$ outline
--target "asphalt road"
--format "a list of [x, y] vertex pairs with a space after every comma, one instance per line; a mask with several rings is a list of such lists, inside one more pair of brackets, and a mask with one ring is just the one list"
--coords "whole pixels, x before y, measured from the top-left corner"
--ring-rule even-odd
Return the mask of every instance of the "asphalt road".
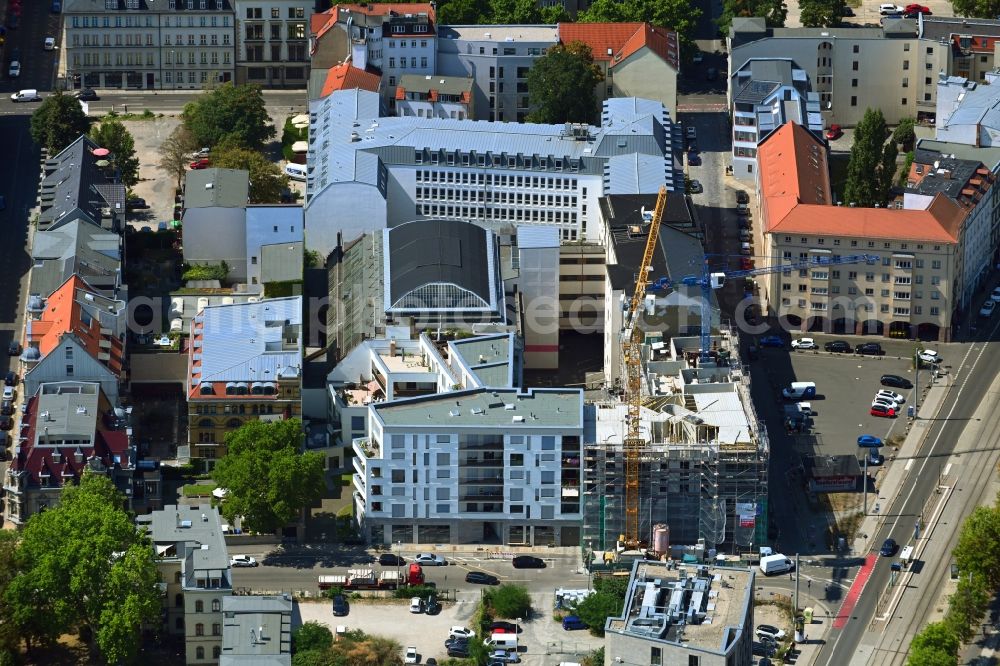
[[[951, 370], [954, 380], [935, 419], [929, 424], [927, 434], [917, 454], [899, 495], [886, 510], [886, 520], [873, 542], [877, 547], [885, 538], [892, 537], [899, 543], [907, 543], [913, 536], [914, 524], [938, 482], [948, 456], [954, 449], [980, 401], [1000, 369], [1000, 354], [996, 353], [997, 342], [978, 342], [965, 347], [966, 353], [953, 361]], [[816, 663], [822, 666], [833, 666], [850, 663], [872, 616], [879, 592], [886, 587], [889, 576], [889, 561], [881, 557], [876, 563], [870, 579], [844, 628], [828, 637]], [[1000, 416], [994, 412], [986, 430], [995, 434], [1000, 424]], [[994, 322], [989, 330], [988, 340], [996, 340], [1000, 322]]]
[[[317, 590], [318, 575], [345, 574], [348, 569], [368, 568], [391, 569], [373, 564], [370, 556], [360, 555], [351, 562], [332, 550], [325, 556], [317, 553], [289, 552], [282, 549], [256, 552], [252, 547], [242, 550], [230, 549], [231, 554], [250, 554], [263, 564], [255, 568], [233, 568], [233, 584], [235, 588], [247, 588], [258, 591], [291, 590]], [[465, 575], [470, 571], [483, 571], [497, 576], [502, 583], [514, 583], [523, 585], [534, 591], [553, 590], [557, 588], [587, 588], [588, 574], [579, 572], [580, 564], [579, 555], [558, 553], [540, 555], [548, 565], [546, 569], [514, 569], [508, 560], [488, 560], [470, 553], [463, 555], [446, 555], [449, 566], [423, 568], [426, 580], [435, 583], [439, 588], [463, 591], [480, 590], [483, 586], [464, 582]], [[403, 553], [409, 561], [411, 553]]]

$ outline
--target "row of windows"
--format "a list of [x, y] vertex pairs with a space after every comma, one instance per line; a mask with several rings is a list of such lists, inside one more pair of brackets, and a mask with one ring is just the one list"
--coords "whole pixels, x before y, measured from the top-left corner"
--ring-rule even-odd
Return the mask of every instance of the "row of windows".
[[[72, 63], [74, 67], [87, 66], [98, 66], [102, 64], [106, 66], [141, 66], [145, 61], [145, 66], [154, 67], [154, 53], [146, 51], [144, 59], [142, 53], [91, 53], [72, 53]], [[202, 51], [196, 61], [195, 52], [188, 53], [187, 64], [216, 65], [220, 64], [219, 54], [215, 52], [208, 54]], [[176, 64], [172, 53], [167, 53], [164, 65], [184, 65], [182, 54], [177, 54]], [[222, 57], [221, 64], [227, 65], [231, 64], [231, 56], [230, 52], [224, 52]], [[177, 72], [178, 82], [182, 82], [184, 72]], [[165, 76], [166, 82], [170, 82], [170, 72], [166, 71]], [[206, 72], [202, 72], [201, 82], [205, 82]], [[189, 77], [194, 76], [194, 72], [189, 72]]]
[[[828, 275], [822, 272], [815, 272], [810, 273], [807, 269], [798, 269], [798, 277], [803, 278], [809, 277], [815, 279], [823, 280], [832, 279], [837, 280], [841, 278], [841, 270], [834, 270]], [[911, 282], [911, 278], [907, 276], [896, 276], [895, 279], [889, 273], [882, 273], [880, 278], [883, 283], [893, 282], [898, 285], [909, 285]], [[877, 275], [873, 272], [866, 272], [863, 279], [867, 282], [874, 282]], [[916, 275], [911, 277], [914, 284], [924, 284], [924, 275]], [[933, 274], [929, 282], [935, 286], [939, 285], [941, 281], [941, 277]], [[857, 280], [859, 272], [855, 271], [848, 271], [847, 276], [848, 280]], [[940, 262], [931, 262], [939, 265], [935, 267], [940, 269]], [[790, 274], [790, 270], [783, 272], [786, 276]]]
[[[305, 7], [289, 7], [287, 10], [287, 19], [301, 19], [305, 18]], [[246, 18], [250, 20], [258, 20], [263, 19], [263, 8], [257, 7], [248, 7], [246, 10]], [[280, 7], [270, 7], [270, 19], [280, 19]]]
[[[428, 61], [427, 57], [421, 57], [419, 67], [424, 68], [428, 67]], [[388, 67], [391, 68], [396, 68], [396, 58], [390, 56]], [[400, 68], [407, 68], [407, 59], [403, 57], [399, 59]], [[410, 68], [417, 68], [417, 58], [415, 57], [410, 58]]]
[[[557, 190], [574, 190], [577, 185], [577, 179], [499, 174], [491, 174], [433, 170], [416, 170], [416, 182], [435, 183], [448, 183], [478, 185], [485, 185], [491, 187], [535, 188]], [[582, 187], [581, 196], [587, 197], [587, 189]], [[463, 160], [463, 164], [468, 163]]]
[[251, 404], [249, 407], [245, 404], [227, 404], [221, 405], [223, 411], [219, 411], [220, 404], [208, 404], [206, 405], [196, 405], [195, 413], [199, 415], [234, 414], [273, 414], [274, 404]]
[[577, 204], [577, 196], [530, 193], [517, 191], [510, 191], [488, 192], [480, 190], [428, 187], [417, 186], [416, 191], [416, 199], [421, 200], [448, 201], [467, 201], [505, 204], [554, 206], [571, 207], [575, 208]]
[[432, 164], [437, 164], [442, 161], [448, 165], [455, 165], [459, 163], [466, 166], [475, 165], [482, 167], [499, 167], [531, 169], [546, 169], [553, 168], [557, 171], [562, 171], [565, 163], [571, 171], [578, 171], [582, 160], [574, 158], [566, 158], [549, 155], [494, 154], [446, 152], [442, 158], [441, 151], [428, 148], [415, 149], [414, 159], [417, 164], [422, 164], [426, 161]]
[[[287, 38], [293, 40], [306, 40], [306, 28], [304, 23], [296, 23], [287, 25]], [[245, 25], [245, 38], [248, 40], [263, 40], [265, 36], [264, 26], [261, 24]], [[272, 24], [270, 27], [270, 40], [278, 40], [282, 39], [281, 32], [281, 24]]]
[[[912, 294], [912, 299], [923, 299], [925, 293], [919, 290], [911, 291], [902, 291], [883, 288], [880, 292], [880, 297], [885, 298], [891, 297], [900, 300], [910, 300]], [[841, 294], [841, 285], [832, 285], [828, 287], [818, 286], [808, 286], [804, 284], [797, 284], [798, 293], [808, 292], [815, 295]], [[846, 291], [847, 295], [859, 295], [858, 287], [848, 286]], [[940, 292], [933, 289], [930, 293], [930, 300], [940, 300], [941, 296]], [[864, 288], [864, 295], [868, 297], [875, 297], [875, 288]], [[791, 292], [793, 284], [782, 283], [782, 292]]]
[[[822, 237], [817, 238], [813, 241], [808, 237], [803, 237], [800, 237], [800, 244], [809, 244], [814, 241], [817, 245], [825, 245], [826, 239]], [[886, 241], [882, 243], [882, 249], [889, 250], [894, 249], [892, 242]], [[896, 249], [903, 250], [910, 250], [908, 242], [901, 242]], [[870, 240], [866, 242], [866, 248], [875, 248], [877, 242]], [[925, 250], [925, 244], [919, 243], [914, 245], [914, 250]], [[850, 240], [850, 247], [859, 247], [860, 240]], [[834, 238], [831, 243], [835, 246], [841, 246], [841, 239]], [[785, 235], [783, 243], [792, 243], [792, 236]], [[941, 251], [942, 245], [936, 244], [932, 246], [933, 251]], [[918, 267], [922, 267], [922, 260], [917, 260]], [[790, 253], [786, 251], [785, 258], [790, 258]], [[800, 254], [800, 258], [806, 258], [806, 255]], [[883, 259], [884, 265], [889, 265], [885, 260]], [[834, 258], [839, 258], [839, 255], [833, 255]]]
[[[95, 16], [72, 16], [71, 22], [72, 28], [108, 28], [113, 27], [118, 28], [127, 27], [157, 27], [153, 15], [140, 16], [127, 15], [123, 16], [105, 16], [101, 17]], [[220, 16], [200, 16], [197, 23], [197, 27], [230, 27], [230, 16], [224, 15]], [[195, 16], [187, 16], [185, 22], [181, 16], [174, 17], [173, 24], [169, 16], [165, 16], [161, 27], [182, 27], [186, 22], [186, 27], [196, 27]]]
[[[201, 660], [205, 659], [205, 648], [202, 646], [196, 646], [196, 659]], [[218, 659], [221, 655], [221, 646], [212, 646], [212, 659]]]
[[[907, 306], [895, 306], [891, 307], [887, 304], [881, 304], [879, 310], [880, 314], [888, 314], [890, 313], [894, 316], [902, 316], [919, 315], [923, 315], [923, 307], [918, 305], [911, 308]], [[820, 312], [829, 310], [828, 304], [824, 302], [808, 302], [804, 299], [797, 299], [797, 307], [805, 309], [807, 306], [810, 310]], [[940, 316], [940, 308], [936, 306], [928, 309], [931, 316]], [[874, 312], [874, 306], [869, 304], [860, 306], [859, 310], [870, 312]], [[782, 305], [787, 306], [791, 306], [791, 299], [783, 298]], [[839, 309], [841, 304], [834, 304], [834, 309]]]
[[542, 223], [550, 223], [575, 226], [577, 222], [577, 212], [541, 210], [535, 209], [531, 210], [503, 208], [491, 208], [428, 204], [418, 204], [416, 208], [419, 215], [441, 218], [456, 218], [468, 220], [474, 219]]
[[[396, 48], [397, 40], [389, 40], [388, 45], [389, 49]], [[420, 40], [419, 43], [420, 48], [427, 48], [428, 44], [428, 40]], [[399, 48], [407, 48], [407, 40], [399, 40]], [[417, 40], [410, 40], [410, 48], [417, 48]]]

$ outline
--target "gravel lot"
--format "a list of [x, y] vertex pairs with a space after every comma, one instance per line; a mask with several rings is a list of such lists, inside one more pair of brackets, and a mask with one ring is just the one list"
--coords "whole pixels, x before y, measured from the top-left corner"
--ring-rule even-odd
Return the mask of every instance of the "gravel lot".
[[[416, 646], [423, 661], [430, 657], [441, 659], [447, 657], [444, 645], [451, 626], [468, 626], [469, 619], [475, 610], [479, 597], [475, 592], [460, 592], [458, 602], [444, 602], [442, 611], [438, 616], [417, 615], [409, 613], [407, 600], [368, 601], [352, 600], [349, 615], [345, 617], [333, 617], [329, 601], [318, 603], [300, 603], [298, 607], [302, 622], [317, 621], [335, 631], [336, 625], [346, 625], [350, 630], [359, 629], [369, 633], [392, 637], [404, 647]], [[594, 637], [585, 631], [564, 632], [559, 624], [551, 619], [552, 595], [546, 592], [536, 592], [531, 595], [536, 609], [535, 618], [522, 623], [523, 629], [519, 637], [521, 645], [521, 663], [527, 666], [553, 666], [561, 661], [574, 660], [601, 646], [604, 639]]]
[[150, 209], [133, 211], [128, 216], [128, 224], [137, 229], [147, 225], [155, 231], [159, 221], [169, 221], [173, 219], [173, 197], [176, 180], [158, 167], [160, 159], [159, 147], [162, 143], [180, 123], [179, 119], [174, 117], [163, 117], [150, 120], [130, 120], [123, 123], [132, 135], [135, 142], [136, 153], [140, 162], [140, 181], [133, 190], [135, 196], [145, 199]]

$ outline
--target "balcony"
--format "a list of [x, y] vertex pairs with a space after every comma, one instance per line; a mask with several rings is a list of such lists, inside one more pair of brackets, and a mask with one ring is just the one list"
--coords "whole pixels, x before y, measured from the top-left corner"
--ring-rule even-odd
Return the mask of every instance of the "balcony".
[[352, 448], [355, 454], [360, 458], [366, 459], [381, 458], [381, 450], [370, 438], [353, 439]]
[[481, 474], [469, 475], [465, 477], [459, 476], [459, 484], [488, 485], [502, 485], [503, 481], [503, 477], [502, 473], [498, 473], [494, 474]]
[[473, 491], [461, 492], [459, 497], [460, 501], [473, 501], [473, 502], [486, 500], [499, 501], [502, 506], [503, 500], [503, 488], [492, 490], [477, 489]]
[[364, 476], [357, 474], [353, 474], [352, 479], [353, 485], [355, 489], [355, 494], [359, 495], [364, 499], [366, 495]]
[[467, 467], [504, 467], [504, 462], [502, 457], [495, 457], [497, 458], [487, 457], [471, 456], [464, 460], [460, 460], [460, 465]]
[[356, 473], [364, 477], [365, 473], [365, 469], [364, 458], [355, 455], [352, 459], [352, 463], [354, 470], [355, 468]]

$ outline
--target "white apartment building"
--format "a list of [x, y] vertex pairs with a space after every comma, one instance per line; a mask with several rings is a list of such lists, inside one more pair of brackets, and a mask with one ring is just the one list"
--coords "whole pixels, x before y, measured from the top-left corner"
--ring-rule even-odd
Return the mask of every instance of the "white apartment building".
[[356, 518], [367, 539], [374, 543], [460, 543], [575, 546], [580, 544], [582, 451], [581, 443], [584, 432], [584, 399], [580, 389], [539, 389], [529, 390], [478, 388], [369, 405], [369, 437], [354, 441], [354, 497]]
[[453, 76], [472, 77], [475, 82], [474, 104], [478, 118], [486, 120], [523, 122], [529, 110], [527, 90], [527, 74], [534, 61], [548, 49], [559, 42], [558, 25], [475, 25], [463, 26], [449, 25], [438, 28], [438, 73]]
[[[916, 21], [905, 19], [884, 21], [882, 27], [846, 28], [767, 28], [763, 18], [736, 18], [732, 23], [727, 42], [731, 75], [743, 68], [747, 61], [757, 58], [783, 58], [792, 60], [805, 70], [813, 92], [818, 93], [824, 126], [835, 124], [854, 126], [861, 120], [867, 108], [881, 109], [888, 123], [893, 124], [906, 117], [929, 117], [934, 115], [938, 73], [947, 70], [951, 45], [918, 37]], [[728, 92], [729, 107], [733, 106], [735, 90], [731, 77]]]
[[308, 0], [234, 0], [237, 33], [236, 78], [237, 83], [253, 83], [270, 88], [293, 87], [306, 87], [309, 74], [309, 42], [308, 23], [314, 4]]
[[235, 63], [235, 17], [231, 0], [164, 0], [154, 3], [137, 0], [66, 0], [63, 9], [62, 64], [67, 88], [201, 89], [207, 85], [234, 80]]
[[446, 119], [475, 119], [473, 108], [473, 80], [469, 77], [451, 77], [424, 75], [403, 75], [398, 81], [393, 98], [394, 115], [403, 116], [432, 117]]
[[601, 126], [524, 124], [412, 117], [379, 117], [379, 95], [363, 90], [343, 90], [310, 103], [311, 127], [306, 206], [307, 245], [324, 254], [364, 233], [419, 219], [465, 220], [496, 230], [518, 224], [538, 224], [558, 227], [561, 241], [598, 238], [597, 209], [599, 196], [612, 193], [655, 193], [664, 183], [670, 190], [682, 187], [682, 177], [673, 158], [673, 125], [661, 103], [635, 98], [617, 98], [604, 101]]

